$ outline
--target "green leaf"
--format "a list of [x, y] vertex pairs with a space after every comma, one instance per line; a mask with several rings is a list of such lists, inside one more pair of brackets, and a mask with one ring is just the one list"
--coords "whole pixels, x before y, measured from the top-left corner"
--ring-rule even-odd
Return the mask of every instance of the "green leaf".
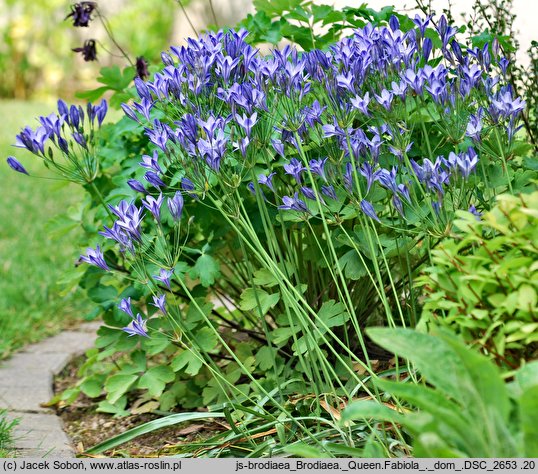
[[280, 301], [280, 292], [269, 294], [264, 290], [256, 288], [248, 288], [242, 292], [240, 302], [240, 308], [245, 311], [256, 310], [257, 315], [261, 317], [266, 315], [270, 308], [273, 308]]
[[312, 36], [310, 27], [297, 26], [292, 24], [287, 23], [282, 26], [281, 31], [282, 35], [287, 38], [301, 46], [305, 51], [309, 51], [315, 47]]
[[137, 372], [141, 372], [145, 371], [146, 367], [146, 354], [145, 352], [141, 350], [136, 350], [138, 351], [134, 351], [131, 355], [131, 360], [132, 360]]
[[534, 171], [538, 171], [538, 158], [534, 157], [524, 157], [522, 161], [522, 166], [527, 169], [530, 170]]
[[122, 335], [122, 332], [116, 329], [110, 328], [102, 326], [97, 330], [98, 337], [95, 343], [95, 347], [101, 349], [111, 345], [115, 343], [119, 340]]
[[521, 396], [525, 390], [533, 387], [538, 386], [538, 361], [533, 361], [526, 364], [519, 369], [515, 374], [514, 382], [513, 382], [510, 387], [514, 398], [517, 398]]
[[197, 326], [199, 322], [205, 319], [204, 316], [209, 317], [213, 308], [213, 304], [211, 302], [207, 302], [204, 298], [197, 298], [192, 302], [190, 303], [185, 319], [185, 323], [187, 328], [192, 330]]
[[107, 400], [104, 400], [99, 403], [96, 411], [104, 413], [108, 413], [113, 414], [117, 416], [125, 416], [130, 414], [125, 408], [127, 402], [127, 398], [128, 397], [124, 396], [117, 400], [114, 404]]
[[[317, 5], [313, 4], [312, 7], [312, 11], [314, 22], [315, 23], [326, 19], [330, 14], [335, 13], [336, 13], [333, 7], [328, 5]], [[344, 15], [340, 13], [343, 20], [344, 16]]]
[[[484, 417], [483, 404], [499, 412], [505, 420], [508, 415], [509, 405], [507, 390], [496, 366], [485, 357], [470, 350], [457, 339], [444, 334], [438, 337], [419, 333], [410, 329], [398, 328], [393, 329], [383, 328], [372, 328], [367, 331], [368, 335], [378, 344], [396, 354], [413, 362], [428, 381], [449, 397], [462, 401], [463, 405], [474, 411], [473, 415], [479, 419]], [[447, 373], [451, 373], [451, 377], [446, 377]]]
[[302, 458], [313, 458], [322, 459], [326, 457], [326, 452], [313, 446], [303, 443], [298, 443], [284, 447], [284, 451], [292, 455]]
[[103, 384], [105, 379], [105, 375], [97, 374], [84, 379], [80, 386], [80, 390], [86, 395], [91, 398], [95, 398], [100, 396], [103, 390]]
[[138, 379], [138, 375], [120, 374], [110, 376], [105, 383], [105, 389], [108, 393], [107, 399], [111, 404], [115, 404], [131, 387]]
[[324, 302], [318, 313], [318, 317], [320, 321], [316, 321], [316, 325], [317, 325], [323, 333], [326, 327], [330, 328], [336, 326], [341, 326], [349, 319], [349, 315], [346, 311], [344, 304], [339, 302], [337, 304], [334, 299]]
[[519, 417], [521, 421], [521, 427], [524, 439], [525, 452], [519, 455], [530, 458], [534, 458], [538, 457], [538, 385], [527, 388], [520, 397], [519, 401], [520, 411]]
[[257, 363], [259, 367], [262, 371], [266, 371], [274, 366], [276, 353], [272, 347], [268, 346], [262, 346], [257, 352], [255, 358]]
[[152, 367], [141, 377], [138, 383], [138, 388], [146, 388], [151, 396], [155, 397], [159, 397], [165, 389], [166, 384], [175, 380], [175, 375], [173, 370], [167, 366], [162, 365], [160, 366]]
[[219, 266], [217, 262], [211, 255], [207, 254], [202, 254], [197, 260], [191, 272], [191, 277], [200, 279], [200, 283], [205, 287], [208, 287], [215, 283], [215, 279], [220, 275], [220, 270]]
[[168, 411], [176, 405], [177, 399], [175, 393], [171, 390], [167, 390], [159, 397], [160, 407], [159, 405], [160, 410], [164, 411]]
[[[461, 450], [469, 449], [469, 453], [487, 452], [487, 447], [484, 443], [484, 439], [475, 429], [483, 430], [483, 425], [474, 423], [465, 408], [449, 400], [437, 391], [426, 386], [412, 383], [400, 383], [380, 379], [375, 382], [383, 390], [413, 405], [429, 415], [430, 419], [427, 429], [435, 433], [441, 438], [445, 439], [447, 444], [455, 445]], [[406, 423], [411, 420], [407, 416], [402, 423], [414, 431], [417, 437], [425, 428], [412, 422]], [[418, 426], [419, 432], [415, 431]]]
[[61, 214], [48, 220], [45, 227], [48, 236], [53, 238], [62, 237], [80, 226], [81, 222], [79, 220], [75, 220], [65, 214]]
[[81, 389], [78, 387], [73, 387], [75, 388], [70, 388], [62, 392], [60, 398], [65, 404], [69, 405], [73, 403], [78, 397], [80, 393]]
[[87, 91], [77, 92], [74, 96], [80, 99], [83, 99], [89, 102], [94, 102], [103, 96], [106, 92], [110, 90], [110, 88], [106, 86], [102, 86], [95, 89]]
[[197, 346], [201, 352], [209, 352], [213, 350], [216, 346], [218, 342], [218, 338], [215, 330], [208, 327], [204, 327], [198, 331], [194, 335], [194, 341]]
[[254, 272], [254, 278], [253, 280], [256, 285], [270, 287], [277, 285], [279, 283], [279, 279], [269, 270], [264, 268], [258, 270]]
[[353, 456], [353, 457], [376, 458], [382, 458], [386, 457], [382, 444], [375, 440], [374, 436], [371, 436], [366, 443], [363, 452], [361, 456]]
[[346, 407], [342, 413], [341, 421], [345, 426], [351, 421], [369, 419], [381, 420], [396, 423], [401, 423], [403, 420], [403, 416], [384, 405], [378, 402], [368, 400], [366, 401], [359, 401], [353, 402]]
[[350, 250], [339, 259], [339, 265], [343, 268], [345, 277], [354, 280], [358, 280], [363, 277], [367, 275], [367, 269], [363, 264], [356, 250]]
[[100, 73], [101, 74], [97, 79], [97, 81], [109, 87], [107, 88], [119, 91], [123, 91], [132, 81], [135, 76], [135, 70], [131, 67], [127, 67], [122, 72], [117, 65], [113, 65], [115, 66], [101, 68]]
[[88, 291], [88, 295], [92, 301], [101, 304], [109, 302], [115, 303], [117, 297], [118, 291], [112, 286], [101, 285], [92, 288]]
[[159, 332], [154, 332], [150, 338], [142, 338], [142, 346], [146, 351], [149, 356], [157, 354], [163, 352], [167, 347], [171, 345], [170, 340], [167, 335]]
[[86, 451], [87, 454], [98, 454], [116, 447], [147, 433], [153, 432], [166, 427], [172, 426], [189, 421], [194, 421], [212, 418], [223, 418], [225, 415], [221, 412], [207, 412], [203, 413], [196, 412], [192, 413], [178, 413], [145, 423], [96, 445]]
[[180, 354], [173, 359], [171, 365], [172, 370], [176, 372], [186, 367], [184, 372], [189, 375], [193, 376], [197, 375], [201, 368], [203, 364], [201, 359], [190, 351], [186, 350]]
[[271, 17], [276, 17], [282, 15], [286, 11], [290, 11], [300, 6], [303, 0], [254, 0], [253, 4], [256, 10], [264, 12]]

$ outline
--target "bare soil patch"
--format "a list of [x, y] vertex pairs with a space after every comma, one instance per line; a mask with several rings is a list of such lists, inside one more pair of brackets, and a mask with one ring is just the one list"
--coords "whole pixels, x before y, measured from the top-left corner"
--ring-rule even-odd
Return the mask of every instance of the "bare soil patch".
[[[78, 455], [85, 456], [84, 451], [112, 437], [120, 434], [130, 429], [159, 417], [152, 414], [144, 414], [119, 417], [96, 411], [98, 401], [81, 394], [74, 403], [68, 406], [56, 407], [57, 413], [62, 419], [65, 430], [75, 446]], [[155, 457], [175, 454], [182, 444], [200, 440], [224, 428], [214, 422], [198, 423], [188, 425], [184, 424], [162, 429], [139, 437], [114, 449], [103, 453], [104, 457]], [[80, 356], [69, 363], [55, 379], [53, 391], [57, 394], [75, 385], [77, 381], [77, 372], [84, 360], [84, 356]]]

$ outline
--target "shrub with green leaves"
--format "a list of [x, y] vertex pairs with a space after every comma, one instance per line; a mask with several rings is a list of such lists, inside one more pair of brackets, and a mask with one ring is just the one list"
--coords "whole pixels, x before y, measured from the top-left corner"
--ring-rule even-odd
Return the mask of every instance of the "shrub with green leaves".
[[538, 192], [516, 196], [503, 195], [497, 196], [497, 205], [479, 218], [469, 213], [462, 212], [454, 224], [457, 229], [453, 237], [445, 239], [432, 252], [432, 265], [425, 269], [423, 277], [416, 281], [426, 289], [421, 324], [448, 327], [462, 336], [467, 343], [474, 345], [505, 367], [517, 367], [525, 360], [538, 358]]
[[[397, 382], [379, 378], [375, 382], [378, 388], [396, 398], [398, 404], [392, 408], [374, 401], [360, 401], [350, 404], [342, 414], [342, 423], [346, 426], [352, 426], [351, 420], [381, 420], [400, 425], [406, 429], [412, 437], [413, 455], [417, 457], [450, 457], [505, 458], [538, 456], [538, 361], [522, 366], [514, 375], [511, 383], [503, 381], [500, 370], [487, 358], [466, 346], [463, 341], [450, 333], [440, 333], [435, 336], [423, 334], [409, 329], [393, 329], [375, 328], [368, 331], [374, 341], [413, 363], [424, 382]], [[381, 448], [383, 433], [374, 432], [370, 442]], [[410, 412], [404, 401], [417, 409]]]

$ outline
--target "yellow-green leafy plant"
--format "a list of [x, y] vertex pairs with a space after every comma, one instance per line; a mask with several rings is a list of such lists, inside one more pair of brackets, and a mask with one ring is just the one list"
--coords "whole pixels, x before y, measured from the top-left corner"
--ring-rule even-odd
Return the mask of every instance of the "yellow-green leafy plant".
[[497, 206], [479, 218], [467, 212], [461, 212], [454, 225], [460, 230], [458, 234], [442, 242], [432, 253], [433, 266], [427, 267], [419, 281], [426, 291], [421, 324], [427, 326], [435, 324], [451, 328], [468, 342], [478, 347], [505, 367], [518, 367], [521, 361], [533, 359], [538, 355], [538, 191], [530, 194], [497, 196]]

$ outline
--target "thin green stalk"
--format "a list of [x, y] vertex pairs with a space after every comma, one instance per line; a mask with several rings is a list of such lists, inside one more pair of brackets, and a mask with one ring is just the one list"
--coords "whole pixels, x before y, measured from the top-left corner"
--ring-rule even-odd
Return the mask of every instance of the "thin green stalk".
[[106, 211], [110, 218], [114, 221], [115, 219], [114, 215], [113, 215], [105, 201], [103, 196], [95, 184], [94, 181], [92, 181], [88, 183], [94, 192], [100, 202]]

